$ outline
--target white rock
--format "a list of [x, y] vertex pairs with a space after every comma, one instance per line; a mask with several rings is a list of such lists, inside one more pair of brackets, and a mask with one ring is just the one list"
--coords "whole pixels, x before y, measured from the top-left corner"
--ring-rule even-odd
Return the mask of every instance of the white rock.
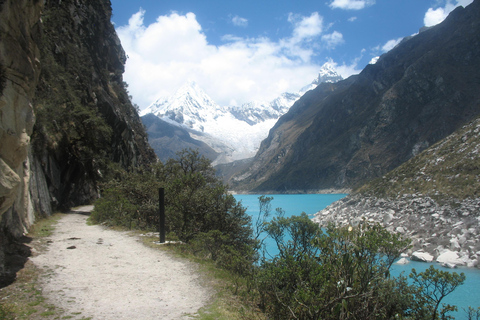
[[436, 260], [439, 264], [440, 263], [445, 266], [448, 265], [464, 265], [465, 263], [459, 256], [457, 252], [455, 252], [448, 250], [446, 250], [438, 256]]
[[383, 218], [383, 223], [387, 224], [391, 222], [392, 221], [394, 216], [392, 216], [394, 215], [390, 213], [386, 213]]
[[468, 239], [468, 234], [466, 233], [464, 233], [458, 237], [458, 240], [461, 245], [465, 244], [466, 243]]
[[450, 248], [453, 249], [460, 249], [461, 247], [459, 243], [457, 238], [455, 237], [456, 238], [451, 238], [450, 241]]
[[411, 258], [411, 260], [415, 261], [426, 262], [432, 262], [434, 258], [432, 255], [423, 251], [419, 250], [412, 253]]
[[442, 266], [448, 268], [452, 269], [455, 268], [456, 268], [456, 264], [450, 263], [443, 263]]
[[406, 258], [403, 258], [399, 259], [396, 263], [396, 264], [403, 265], [408, 264], [410, 261]]
[[401, 234], [405, 233], [405, 229], [402, 227], [397, 227], [396, 230], [397, 233], [401, 233]]

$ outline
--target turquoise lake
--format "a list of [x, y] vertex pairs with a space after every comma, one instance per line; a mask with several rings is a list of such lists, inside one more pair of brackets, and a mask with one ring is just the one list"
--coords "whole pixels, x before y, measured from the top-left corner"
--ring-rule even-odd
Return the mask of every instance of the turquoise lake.
[[[285, 212], [285, 216], [299, 215], [300, 213], [304, 212], [311, 217], [317, 212], [323, 209], [332, 203], [346, 196], [345, 194], [308, 194], [288, 195], [280, 194], [278, 195], [267, 195], [273, 197], [271, 204], [271, 216], [274, 216], [276, 208], [282, 208]], [[457, 319], [466, 319], [466, 314], [462, 308], [466, 309], [470, 306], [475, 308], [480, 307], [480, 269], [466, 268], [446, 269], [435, 263], [433, 265], [445, 271], [464, 272], [466, 276], [466, 282], [443, 300], [442, 303], [447, 303], [458, 306], [459, 311], [453, 315]], [[247, 213], [252, 216], [253, 222], [258, 215], [259, 211], [258, 195], [240, 195], [233, 195], [247, 209]], [[426, 270], [430, 265], [429, 263], [411, 262], [406, 265], [394, 265], [392, 269], [392, 276], [398, 275], [403, 272], [408, 275], [413, 267], [419, 272]], [[274, 254], [277, 252], [274, 242], [267, 239], [266, 248], [269, 253]]]

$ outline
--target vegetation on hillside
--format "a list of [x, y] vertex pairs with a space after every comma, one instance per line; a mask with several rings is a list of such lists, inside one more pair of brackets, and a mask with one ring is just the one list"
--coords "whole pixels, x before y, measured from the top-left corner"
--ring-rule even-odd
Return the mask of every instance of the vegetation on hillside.
[[405, 194], [413, 194], [418, 193], [429, 196], [439, 201], [450, 198], [461, 200], [478, 198], [480, 194], [480, 118], [477, 118], [449, 136], [389, 173], [361, 187], [358, 191], [363, 194], [386, 198], [396, 198]]
[[42, 71], [34, 105], [36, 118], [35, 128], [32, 140], [34, 149], [39, 156], [46, 151], [63, 157], [72, 165], [89, 174], [94, 181], [99, 179], [99, 172], [106, 169], [106, 162], [111, 150], [110, 144], [113, 131], [100, 114], [89, 89], [93, 82], [91, 78], [94, 73], [99, 77], [98, 82], [108, 82], [107, 70], [102, 74], [97, 74], [91, 57], [86, 47], [77, 43], [71, 39], [65, 39], [64, 33], [70, 31], [73, 38], [73, 26], [63, 22], [70, 20], [69, 14], [63, 7], [50, 6], [42, 17], [45, 35], [39, 40], [42, 58]]
[[[390, 233], [379, 225], [365, 222], [355, 227], [336, 228], [332, 225], [324, 231], [304, 214], [286, 218], [280, 208], [270, 220], [271, 197], [260, 196], [260, 215], [256, 221], [252, 221], [243, 208], [216, 177], [209, 161], [193, 150], [183, 150], [175, 159], [133, 172], [118, 171], [112, 179], [104, 185], [103, 196], [97, 201], [90, 219], [94, 222], [133, 228], [156, 230], [158, 221], [158, 188], [165, 188], [168, 238], [183, 240], [182, 251], [213, 262], [220, 268], [229, 272], [234, 292], [248, 301], [250, 305], [258, 305], [269, 318], [281, 319], [449, 319], [449, 313], [456, 307], [440, 304], [444, 297], [465, 281], [465, 276], [433, 269], [418, 273], [413, 270], [408, 283], [406, 275], [395, 278], [390, 276], [390, 268], [393, 263], [408, 246], [410, 241], [397, 234]], [[278, 255], [271, 259], [263, 252], [262, 233], [274, 239], [279, 251]], [[475, 309], [468, 318], [474, 320]]]

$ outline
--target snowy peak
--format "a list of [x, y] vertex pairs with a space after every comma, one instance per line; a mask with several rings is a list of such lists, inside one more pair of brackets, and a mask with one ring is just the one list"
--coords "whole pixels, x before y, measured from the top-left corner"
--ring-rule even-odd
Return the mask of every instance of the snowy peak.
[[333, 65], [327, 63], [321, 68], [318, 78], [299, 92], [293, 93], [284, 93], [272, 101], [254, 101], [238, 106], [219, 106], [204, 92], [196, 82], [189, 81], [175, 92], [171, 97], [158, 99], [147, 108], [140, 113], [142, 117], [150, 113], [171, 124], [184, 127], [189, 133], [192, 138], [204, 142], [220, 155], [213, 163], [229, 162], [254, 156], [258, 149], [262, 140], [267, 137], [269, 131], [280, 117], [288, 112], [290, 108], [305, 92], [315, 88], [320, 82], [335, 82], [342, 79], [335, 70]]
[[343, 78], [336, 70], [333, 64], [329, 62], [326, 62], [320, 69], [319, 73], [317, 78], [312, 81], [312, 83], [306, 86], [301, 89], [301, 94], [303, 94], [310, 90], [312, 90], [316, 88], [319, 84], [324, 83], [335, 83], [339, 81], [343, 80]]
[[210, 120], [214, 119], [227, 112], [214, 102], [200, 87], [195, 81], [189, 81], [177, 90], [171, 97], [159, 99], [141, 112], [141, 116], [152, 113], [158, 117], [168, 121], [169, 120], [199, 131], [204, 131], [204, 124]]
[[338, 74], [335, 68], [331, 63], [327, 62], [320, 69], [318, 77], [312, 83], [317, 85], [321, 83], [335, 83], [339, 81], [343, 80], [342, 76]]

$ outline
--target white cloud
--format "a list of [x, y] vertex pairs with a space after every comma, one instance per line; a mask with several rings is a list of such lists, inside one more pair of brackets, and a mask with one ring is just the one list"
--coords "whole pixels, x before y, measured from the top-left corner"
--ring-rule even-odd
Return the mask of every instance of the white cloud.
[[355, 16], [351, 17], [347, 20], [350, 22], [355, 22], [353, 21], [357, 20], [357, 17]]
[[286, 91], [296, 91], [317, 76], [320, 66], [311, 61], [321, 45], [334, 46], [344, 41], [342, 34], [335, 31], [324, 36], [323, 18], [316, 12], [308, 16], [289, 15], [289, 20], [292, 25], [291, 36], [275, 41], [265, 37], [251, 38], [244, 38], [226, 34], [223, 38], [224, 44], [216, 46], [209, 44], [200, 24], [193, 13], [183, 15], [173, 12], [168, 15], [160, 16], [153, 24], [145, 25], [143, 18], [145, 12], [142, 10], [132, 16], [128, 25], [118, 27], [117, 31], [128, 57], [124, 77], [129, 85], [129, 91], [134, 101], [143, 109], [159, 97], [173, 94], [188, 79], [195, 80], [219, 105], [227, 105], [231, 103], [241, 104], [253, 100], [271, 100]]
[[336, 9], [336, 8], [340, 9], [351, 10], [359, 10], [372, 5], [375, 4], [375, 0], [333, 0], [329, 5], [332, 9]]
[[389, 51], [398, 45], [403, 39], [404, 38], [396, 38], [398, 39], [393, 39], [388, 41], [381, 47], [381, 51], [383, 52], [387, 52]]
[[322, 42], [323, 40], [326, 44], [327, 48], [331, 49], [336, 47], [338, 45], [344, 43], [343, 35], [339, 32], [335, 31], [330, 34], [323, 35], [322, 38]]
[[389, 51], [398, 45], [403, 39], [401, 36], [400, 38], [388, 40], [385, 44], [376, 46], [377, 47], [372, 48], [372, 50], [373, 54], [377, 55], [383, 53], [385, 53]]
[[323, 30], [323, 18], [317, 12], [313, 12], [310, 17], [304, 17], [299, 15], [295, 15], [290, 12], [288, 20], [295, 26], [292, 39], [296, 42], [300, 42], [304, 40], [308, 40], [320, 35]]
[[236, 26], [243, 27], [247, 27], [248, 25], [248, 20], [245, 18], [240, 17], [237, 15], [238, 16], [234, 16], [231, 21]]
[[433, 8], [429, 8], [424, 17], [424, 25], [428, 27], [433, 26], [443, 21], [448, 15], [451, 12], [458, 6], [466, 6], [472, 3], [474, 0], [457, 0], [453, 1], [451, 0], [447, 0], [443, 7]]

